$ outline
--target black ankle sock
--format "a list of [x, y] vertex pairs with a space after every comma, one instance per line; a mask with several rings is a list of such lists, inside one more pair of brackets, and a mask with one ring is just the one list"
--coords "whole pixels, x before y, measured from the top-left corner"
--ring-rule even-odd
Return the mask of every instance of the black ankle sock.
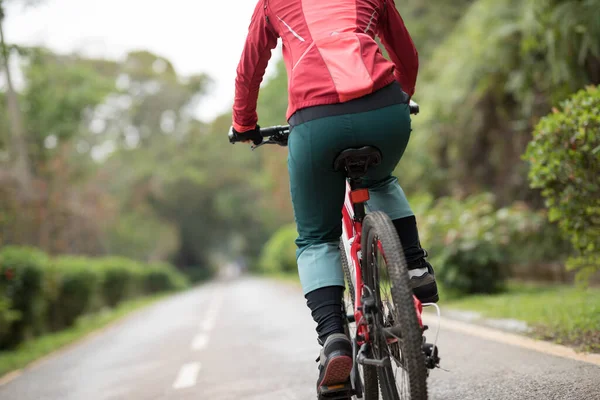
[[329, 286], [314, 290], [306, 294], [307, 304], [311, 311], [312, 316], [317, 325], [316, 331], [317, 331], [321, 344], [324, 344], [328, 336], [335, 333], [344, 333], [344, 317], [342, 303], [344, 287], [338, 286]]
[[425, 251], [421, 247], [418, 233], [417, 224], [415, 216], [411, 216], [403, 218], [397, 219], [392, 221], [398, 233], [405, 255], [407, 263], [409, 269], [424, 267], [425, 263], [423, 262], [426, 255]]

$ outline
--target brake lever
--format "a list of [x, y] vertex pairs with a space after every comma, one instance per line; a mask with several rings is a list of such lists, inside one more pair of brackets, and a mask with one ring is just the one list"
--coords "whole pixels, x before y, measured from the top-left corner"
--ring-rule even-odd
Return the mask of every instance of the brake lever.
[[253, 151], [259, 147], [264, 146], [262, 145], [274, 143], [269, 139], [267, 140], [263, 140], [260, 144], [251, 146], [251, 150]]
[[266, 144], [275, 144], [280, 146], [285, 147], [289, 144], [288, 143], [287, 139], [283, 140], [281, 139], [282, 135], [274, 135], [269, 138], [270, 139], [264, 140], [260, 143], [260, 144], [252, 146], [251, 147], [252, 150], [254, 150], [261, 146], [265, 145]]

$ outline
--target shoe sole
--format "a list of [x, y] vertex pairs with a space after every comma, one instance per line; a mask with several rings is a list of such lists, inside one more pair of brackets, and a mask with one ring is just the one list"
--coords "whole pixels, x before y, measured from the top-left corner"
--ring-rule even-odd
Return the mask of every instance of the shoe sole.
[[436, 281], [434, 281], [420, 286], [413, 287], [413, 292], [418, 299], [423, 303], [434, 303], [438, 302], [439, 298], [437, 287]]
[[322, 380], [318, 386], [329, 386], [335, 384], [341, 384], [345, 383], [348, 379], [350, 375], [352, 369], [353, 361], [351, 357], [347, 356], [338, 356], [333, 358], [328, 361], [324, 375]]
[[439, 300], [439, 295], [436, 293], [434, 296], [422, 299], [420, 299], [421, 303], [425, 304], [426, 303], [437, 303]]

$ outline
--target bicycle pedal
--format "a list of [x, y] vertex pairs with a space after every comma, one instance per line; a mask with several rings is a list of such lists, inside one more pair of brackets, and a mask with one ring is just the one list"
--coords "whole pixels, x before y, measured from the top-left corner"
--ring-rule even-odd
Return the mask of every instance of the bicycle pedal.
[[323, 386], [319, 387], [318, 396], [318, 400], [350, 400], [355, 393], [350, 382], [346, 382], [346, 383], [327, 386]]

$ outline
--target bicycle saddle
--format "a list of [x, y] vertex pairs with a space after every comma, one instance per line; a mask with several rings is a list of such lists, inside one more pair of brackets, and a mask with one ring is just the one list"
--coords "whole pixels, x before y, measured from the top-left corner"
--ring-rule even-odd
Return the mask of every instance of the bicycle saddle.
[[336, 171], [345, 169], [349, 178], [355, 179], [363, 177], [370, 167], [380, 165], [382, 157], [381, 153], [377, 148], [370, 146], [365, 146], [360, 148], [352, 148], [344, 150], [337, 156], [334, 162], [334, 168]]

